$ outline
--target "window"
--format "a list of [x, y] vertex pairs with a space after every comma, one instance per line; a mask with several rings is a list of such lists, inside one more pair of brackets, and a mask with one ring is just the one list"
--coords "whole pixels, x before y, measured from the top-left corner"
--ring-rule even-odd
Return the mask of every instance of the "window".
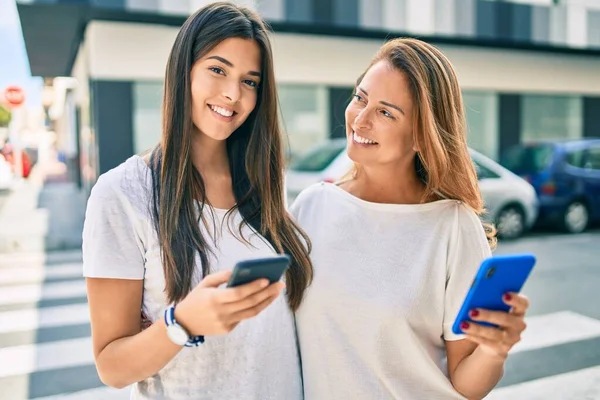
[[155, 146], [160, 141], [162, 122], [162, 112], [161, 108], [162, 102], [162, 82], [134, 82], [133, 87], [133, 104], [134, 152], [138, 154]]
[[566, 155], [566, 163], [574, 167], [581, 168], [582, 168], [583, 164], [583, 158], [585, 151], [586, 150], [572, 150], [574, 151], [569, 151]]
[[291, 170], [303, 172], [318, 172], [323, 170], [329, 166], [333, 161], [346, 147], [346, 140], [339, 140], [330, 141], [314, 149], [303, 156], [293, 161], [290, 167]]
[[501, 163], [504, 167], [517, 174], [522, 175], [541, 172], [551, 163], [553, 157], [554, 149], [552, 145], [548, 144], [534, 144], [530, 145], [522, 145], [511, 148], [503, 155]]
[[492, 179], [499, 178], [499, 175], [494, 172], [488, 168], [482, 165], [476, 161], [473, 161], [477, 175], [479, 180], [486, 179]]
[[283, 84], [278, 87], [282, 118], [283, 128], [287, 135], [289, 142], [289, 156], [293, 157], [298, 154], [302, 154], [315, 145], [322, 142], [329, 137], [329, 111], [328, 92], [326, 87], [310, 85], [297, 85]]
[[584, 168], [588, 169], [599, 170], [600, 172], [600, 146], [596, 147], [593, 147], [588, 149], [585, 159], [585, 161]]
[[498, 156], [498, 98], [497, 94], [490, 92], [469, 92], [463, 93], [463, 99], [468, 129], [467, 136], [468, 143], [471, 148], [487, 156], [492, 159], [497, 160]]
[[543, 139], [576, 139], [582, 137], [583, 127], [583, 102], [582, 97], [578, 96], [527, 95], [522, 96], [522, 113], [521, 117], [522, 135], [522, 139], [524, 142]]

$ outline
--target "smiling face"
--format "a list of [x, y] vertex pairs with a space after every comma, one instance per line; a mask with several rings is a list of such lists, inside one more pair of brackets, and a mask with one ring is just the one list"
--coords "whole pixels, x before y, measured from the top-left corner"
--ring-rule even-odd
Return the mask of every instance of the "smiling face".
[[404, 164], [404, 160], [412, 162], [415, 155], [413, 135], [413, 102], [408, 81], [404, 73], [392, 68], [387, 61], [381, 61], [374, 64], [366, 73], [356, 89], [355, 94], [345, 113], [346, 125], [346, 131], [348, 142], [348, 156], [355, 162], [364, 166], [372, 166], [388, 164]]
[[191, 71], [192, 121], [201, 134], [215, 140], [221, 141], [226, 139], [238, 128], [243, 124], [256, 106], [261, 72], [261, 50], [257, 43], [253, 40], [237, 38], [228, 38], [220, 43], [196, 62]]

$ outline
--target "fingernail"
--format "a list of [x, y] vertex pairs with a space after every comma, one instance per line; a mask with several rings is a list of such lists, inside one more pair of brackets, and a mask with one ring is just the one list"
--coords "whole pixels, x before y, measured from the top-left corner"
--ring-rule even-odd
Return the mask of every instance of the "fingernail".
[[478, 317], [480, 313], [479, 312], [479, 311], [475, 309], [470, 311], [470, 316], [473, 317]]
[[512, 295], [508, 293], [507, 292], [504, 296], [504, 299], [507, 301], [511, 301], [512, 299]]
[[461, 325], [461, 329], [464, 330], [468, 330], [470, 326], [471, 325], [467, 322], [462, 322]]
[[269, 285], [269, 281], [267, 280], [263, 280], [261, 283], [261, 287], [265, 288], [266, 287]]

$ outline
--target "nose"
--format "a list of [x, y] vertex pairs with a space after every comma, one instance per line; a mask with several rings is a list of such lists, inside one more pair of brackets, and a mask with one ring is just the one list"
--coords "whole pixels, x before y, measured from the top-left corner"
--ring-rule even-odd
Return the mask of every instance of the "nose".
[[222, 94], [230, 103], [236, 103], [240, 100], [241, 94], [241, 90], [240, 86], [238, 82], [231, 82], [227, 84], [224, 86]]
[[367, 129], [371, 127], [371, 122], [370, 113], [369, 109], [366, 107], [360, 110], [356, 115], [354, 119], [353, 124], [357, 129]]

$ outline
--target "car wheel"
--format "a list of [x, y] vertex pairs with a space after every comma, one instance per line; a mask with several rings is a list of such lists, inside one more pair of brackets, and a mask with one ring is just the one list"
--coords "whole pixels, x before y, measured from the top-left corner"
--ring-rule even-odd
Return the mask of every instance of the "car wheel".
[[507, 239], [515, 239], [521, 236], [525, 230], [525, 217], [521, 208], [513, 205], [512, 206], [508, 206], [501, 210], [496, 219], [496, 227], [500, 238]]
[[569, 233], [580, 233], [584, 231], [587, 227], [589, 222], [589, 213], [587, 207], [583, 202], [579, 201], [574, 201], [568, 205], [563, 214], [562, 219], [562, 225], [564, 230]]

